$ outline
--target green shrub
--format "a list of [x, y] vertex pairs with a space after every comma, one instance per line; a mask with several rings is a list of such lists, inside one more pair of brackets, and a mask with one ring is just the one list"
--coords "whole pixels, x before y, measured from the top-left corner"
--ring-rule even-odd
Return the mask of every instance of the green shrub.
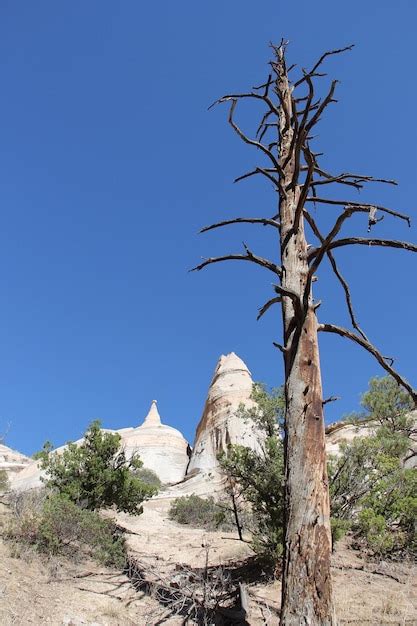
[[160, 490], [162, 484], [160, 479], [156, 473], [151, 469], [144, 467], [142, 467], [135, 472], [135, 476], [140, 479], [143, 484], [150, 486], [156, 489], [156, 490]]
[[349, 444], [345, 443], [340, 446], [340, 456], [329, 459], [329, 480], [333, 526], [340, 529], [340, 525], [352, 528], [358, 541], [365, 543], [375, 555], [387, 557], [402, 554], [415, 555], [417, 546], [416, 521], [417, 517], [417, 469], [406, 467], [404, 460], [413, 456], [413, 435], [415, 431], [415, 420], [409, 413], [412, 403], [407, 395], [392, 378], [372, 378], [369, 391], [363, 395], [362, 402], [365, 412], [356, 417], [356, 421], [368, 426], [370, 435], [356, 438]]
[[44, 492], [22, 494], [14, 508], [13, 518], [6, 532], [6, 538], [24, 546], [33, 546], [38, 552], [51, 556], [60, 556], [78, 560], [88, 557], [108, 566], [123, 567], [126, 559], [124, 538], [118, 532], [114, 523], [110, 520], [104, 519], [96, 512], [81, 508], [64, 496]]
[[[337, 542], [347, 531], [352, 530], [358, 540], [369, 547], [375, 555], [393, 556], [400, 554], [416, 555], [417, 549], [416, 521], [417, 517], [417, 469], [405, 467], [404, 461], [416, 455], [415, 445], [416, 423], [409, 413], [414, 405], [407, 393], [390, 377], [372, 379], [368, 390], [362, 397], [363, 413], [350, 416], [350, 421], [369, 427], [369, 436], [355, 438], [352, 442], [341, 444], [338, 458], [330, 458], [328, 465], [332, 518], [331, 522], [333, 542]], [[252, 398], [256, 404], [251, 408], [240, 407], [239, 416], [254, 423], [260, 435], [260, 445], [258, 450], [236, 445], [230, 446], [227, 452], [219, 456], [220, 464], [229, 480], [236, 486], [236, 491], [253, 512], [253, 522], [245, 528], [252, 533], [252, 545], [256, 551], [273, 560], [282, 552], [284, 503], [282, 487], [284, 479], [283, 446], [279, 431], [285, 408], [285, 402], [281, 389], [269, 394], [263, 385], [254, 384]]]
[[241, 518], [245, 521], [244, 528], [252, 534], [252, 545], [255, 551], [263, 557], [274, 562], [282, 554], [283, 536], [283, 518], [284, 496], [283, 492], [284, 464], [283, 445], [280, 433], [280, 424], [283, 418], [285, 403], [282, 389], [276, 389], [269, 393], [263, 385], [257, 383], [253, 385], [252, 398], [256, 404], [250, 408], [241, 407], [238, 414], [241, 419], [255, 426], [259, 435], [259, 449], [255, 450], [241, 445], [230, 445], [226, 453], [219, 455], [220, 465], [228, 479], [236, 486], [235, 490], [243, 501], [243, 509], [249, 509], [253, 515], [244, 514]]
[[222, 529], [227, 530], [233, 527], [231, 517], [231, 513], [216, 502], [213, 497], [205, 498], [204, 499], [194, 494], [177, 498], [172, 502], [168, 513], [169, 519], [181, 524], [204, 528], [208, 530]]
[[121, 436], [116, 433], [108, 433], [101, 430], [99, 421], [95, 421], [89, 427], [81, 444], [69, 443], [62, 453], [49, 453], [45, 450], [41, 455], [41, 467], [46, 471], [47, 477], [43, 481], [49, 487], [83, 508], [91, 510], [114, 506], [119, 510], [135, 515], [142, 513], [141, 503], [155, 494], [157, 490], [154, 486], [145, 483], [135, 474], [142, 466], [141, 460], [135, 455], [128, 460], [124, 451], [120, 450]]
[[38, 451], [33, 454], [32, 457], [33, 460], [41, 460], [41, 461], [46, 458], [52, 452], [54, 447], [52, 443], [48, 440], [47, 440], [44, 444], [41, 450]]
[[338, 541], [340, 541], [346, 534], [350, 530], [351, 526], [351, 522], [349, 520], [339, 519], [335, 517], [331, 517], [331, 527], [332, 543], [333, 549]]
[[393, 533], [391, 532], [383, 515], [377, 514], [373, 509], [364, 509], [358, 512], [357, 528], [366, 540], [367, 544], [376, 555], [381, 556], [392, 551], [395, 545], [395, 538]]

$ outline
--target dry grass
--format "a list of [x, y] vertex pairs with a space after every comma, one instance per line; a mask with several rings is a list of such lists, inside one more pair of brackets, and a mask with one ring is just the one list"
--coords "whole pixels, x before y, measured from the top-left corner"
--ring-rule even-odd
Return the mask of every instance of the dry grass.
[[379, 626], [392, 625], [411, 625], [417, 623], [417, 597], [416, 568], [410, 563], [389, 564], [385, 563], [371, 563], [364, 561], [358, 553], [348, 550], [345, 545], [335, 556], [335, 563], [338, 567], [334, 572], [334, 582], [337, 611], [341, 624], [374, 624]]

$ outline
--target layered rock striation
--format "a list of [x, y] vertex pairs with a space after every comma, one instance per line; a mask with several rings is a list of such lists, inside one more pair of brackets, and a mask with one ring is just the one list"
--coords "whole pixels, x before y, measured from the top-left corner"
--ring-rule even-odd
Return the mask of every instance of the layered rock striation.
[[193, 449], [187, 475], [202, 471], [206, 472], [215, 469], [218, 465], [217, 457], [219, 453], [225, 451], [230, 444], [240, 444], [257, 450], [260, 446], [259, 434], [253, 422], [249, 420], [243, 420], [239, 415], [241, 407], [249, 408], [255, 405], [251, 398], [253, 383], [250, 371], [242, 359], [233, 353], [221, 356], [217, 364], [200, 421], [197, 427]]
[[[224, 479], [218, 465], [218, 454], [226, 450], [229, 444], [240, 444], [258, 451], [261, 447], [262, 438], [255, 424], [249, 420], [241, 419], [240, 407], [250, 408], [254, 406], [252, 398], [253, 381], [249, 369], [240, 357], [233, 353], [221, 356], [216, 366], [202, 414], [196, 430], [193, 451], [179, 430], [162, 423], [156, 401], [152, 402], [149, 412], [141, 425], [108, 432], [118, 432], [121, 437], [121, 443], [129, 459], [134, 453], [139, 454], [145, 467], [153, 470], [164, 484], [175, 485], [161, 493], [160, 497], [174, 497], [191, 493], [205, 495], [222, 490]], [[41, 485], [42, 474], [38, 463], [0, 444], [0, 469], [6, 469], [10, 478], [12, 487], [19, 490], [29, 489]], [[343, 422], [329, 425], [326, 431], [326, 448], [328, 454], [338, 455], [341, 442], [350, 442], [357, 437], [369, 435], [372, 431], [371, 424], [352, 425]], [[415, 464], [417, 456], [408, 461], [410, 465]], [[65, 445], [55, 451], [60, 454]]]
[[[143, 423], [138, 427], [130, 427], [118, 430], [102, 429], [108, 432], [120, 433], [121, 439], [121, 446], [125, 451], [128, 459], [134, 454], [139, 454], [145, 468], [153, 470], [158, 476], [162, 483], [174, 483], [180, 481], [184, 478], [189, 461], [190, 449], [189, 444], [178, 430], [162, 423], [158, 410], [156, 401], [152, 401], [150, 410]], [[35, 488], [42, 485], [41, 478], [46, 475], [40, 468], [39, 462], [32, 461], [25, 467], [11, 478], [11, 484], [12, 488], [20, 491]], [[59, 454], [67, 447], [62, 446], [53, 451]], [[76, 444], [82, 443], [83, 439], [79, 439]]]
[[10, 481], [18, 473], [20, 472], [27, 466], [33, 462], [30, 458], [19, 452], [14, 450], [3, 444], [0, 444], [0, 470], [4, 470]]
[[189, 461], [190, 448], [188, 443], [179, 430], [162, 423], [155, 399], [142, 425], [137, 428], [122, 433], [122, 444], [128, 457], [135, 453], [139, 454], [144, 466], [154, 471], [163, 483], [174, 483], [180, 481], [184, 478]]

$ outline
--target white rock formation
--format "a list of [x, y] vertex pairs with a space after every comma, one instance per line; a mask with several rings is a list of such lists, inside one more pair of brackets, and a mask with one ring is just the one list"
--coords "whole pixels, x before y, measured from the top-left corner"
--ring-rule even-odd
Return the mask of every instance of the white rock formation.
[[[217, 364], [200, 421], [197, 427], [193, 453], [180, 431], [162, 423], [155, 400], [153, 401], [148, 414], [141, 425], [108, 432], [120, 433], [122, 444], [129, 458], [133, 453], [138, 453], [146, 467], [155, 471], [163, 483], [175, 484], [160, 494], [161, 498], [170, 498], [192, 493], [207, 495], [221, 490], [225, 480], [218, 468], [217, 455], [231, 444], [241, 444], [256, 450], [260, 448], [259, 432], [254, 424], [243, 420], [239, 415], [240, 405], [249, 408], [255, 404], [251, 398], [253, 383], [248, 367], [234, 352], [220, 358]], [[42, 473], [38, 463], [0, 444], [0, 469], [7, 469], [14, 489], [22, 490], [40, 486]], [[338, 454], [341, 441], [351, 442], [355, 437], [369, 435], [373, 430], [367, 426], [357, 426], [341, 422], [329, 425], [326, 431], [326, 448], [328, 454]], [[416, 456], [407, 463], [413, 465], [416, 461]], [[61, 453], [65, 445], [56, 450]]]
[[[121, 435], [121, 444], [129, 459], [135, 452], [139, 455], [145, 467], [155, 471], [163, 483], [174, 483], [182, 480], [185, 475], [189, 460], [189, 444], [178, 430], [162, 423], [157, 407], [156, 401], [153, 401], [149, 412], [141, 426], [134, 428], [126, 428], [118, 430], [102, 429], [106, 432], [115, 432]], [[28, 459], [29, 464], [11, 479], [12, 488], [18, 490], [25, 490], [42, 486], [41, 477], [46, 474], [40, 469], [38, 462]], [[59, 454], [67, 447], [62, 446], [53, 451]], [[76, 444], [82, 443], [83, 439], [79, 439]]]
[[10, 485], [13, 490], [18, 491], [24, 491], [42, 486], [41, 477], [45, 473], [40, 469], [38, 461], [33, 461], [22, 470], [18, 473], [10, 477]]
[[[364, 437], [372, 435], [380, 424], [376, 422], [369, 422], [365, 424], [360, 424], [356, 425], [343, 422], [337, 422], [329, 425], [326, 429], [326, 450], [328, 455], [338, 456], [340, 449], [340, 444], [345, 443], [350, 444], [356, 437]], [[410, 452], [415, 451], [416, 456], [409, 454], [404, 463], [405, 467], [417, 467], [417, 442], [410, 440]], [[413, 420], [417, 429], [417, 410], [413, 410], [409, 415]]]
[[12, 479], [18, 472], [22, 471], [25, 467], [33, 462], [30, 458], [19, 452], [14, 450], [3, 444], [0, 444], [0, 470], [5, 470], [7, 474], [9, 479]]
[[328, 455], [338, 456], [341, 442], [350, 444], [355, 438], [360, 437], [368, 436], [373, 433], [368, 425], [357, 425], [341, 422], [337, 422], [329, 425], [326, 429], [326, 451]]
[[254, 405], [251, 397], [253, 382], [246, 364], [233, 352], [225, 356], [221, 355], [214, 373], [201, 419], [197, 428], [194, 446], [187, 475], [202, 471], [206, 472], [212, 470], [218, 466], [217, 455], [221, 452], [226, 450], [229, 444], [241, 444], [255, 449], [259, 448], [259, 436], [253, 423], [248, 422], [239, 417], [238, 412], [241, 405], [248, 408]]
[[189, 444], [180, 432], [172, 427], [162, 424], [156, 402], [153, 400], [149, 413], [140, 427], [122, 433], [122, 443], [129, 458], [136, 451], [143, 462], [144, 466], [155, 471], [163, 483], [174, 483], [184, 479], [189, 460]]

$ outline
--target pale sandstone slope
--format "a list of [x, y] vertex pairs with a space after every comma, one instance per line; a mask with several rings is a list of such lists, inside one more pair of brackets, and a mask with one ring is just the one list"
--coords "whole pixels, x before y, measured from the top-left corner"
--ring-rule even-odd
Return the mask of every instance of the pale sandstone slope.
[[[242, 405], [248, 409], [255, 404], [251, 398], [253, 383], [250, 371], [242, 359], [233, 353], [221, 356], [216, 366], [200, 421], [197, 427], [193, 452], [181, 432], [162, 423], [155, 400], [142, 425], [108, 432], [118, 432], [121, 436], [123, 445], [129, 458], [133, 453], [138, 453], [144, 462], [144, 466], [155, 471], [163, 483], [176, 485], [162, 493], [165, 499], [191, 493], [209, 495], [222, 489], [224, 481], [218, 468], [217, 456], [231, 444], [241, 444], [256, 450], [260, 448], [259, 433], [253, 423], [239, 417], [239, 410]], [[39, 486], [42, 474], [37, 463], [4, 446], [0, 446], [0, 466], [8, 467], [11, 473], [13, 489], [23, 490]], [[328, 454], [337, 454], [342, 441], [351, 442], [355, 437], [369, 435], [372, 431], [369, 425], [357, 425], [342, 423], [328, 425], [326, 432], [326, 446]], [[416, 456], [409, 463], [415, 463]], [[65, 446], [57, 449], [60, 453]]]
[[0, 470], [4, 470], [7, 474], [9, 479], [12, 479], [15, 475], [23, 470], [27, 466], [32, 463], [32, 459], [19, 452], [14, 450], [3, 444], [0, 444]]
[[163, 483], [174, 483], [183, 479], [189, 462], [189, 445], [178, 429], [162, 424], [155, 399], [147, 416], [141, 426], [130, 431], [122, 434], [122, 443], [129, 458], [134, 453], [138, 453], [145, 467], [154, 470]]
[[[125, 449], [128, 459], [136, 452], [143, 461], [144, 467], [155, 471], [163, 483], [174, 483], [183, 479], [189, 462], [189, 447], [188, 443], [179, 431], [162, 423], [155, 400], [153, 401], [150, 410], [143, 423], [139, 427], [116, 430], [102, 429], [108, 432], [114, 432], [121, 435], [121, 446]], [[31, 461], [26, 467], [12, 477], [11, 482], [12, 488], [21, 491], [42, 486], [41, 478], [44, 474], [37, 461]], [[60, 454], [67, 446], [61, 446], [54, 451]], [[75, 444], [80, 444], [84, 439], [79, 439]]]

